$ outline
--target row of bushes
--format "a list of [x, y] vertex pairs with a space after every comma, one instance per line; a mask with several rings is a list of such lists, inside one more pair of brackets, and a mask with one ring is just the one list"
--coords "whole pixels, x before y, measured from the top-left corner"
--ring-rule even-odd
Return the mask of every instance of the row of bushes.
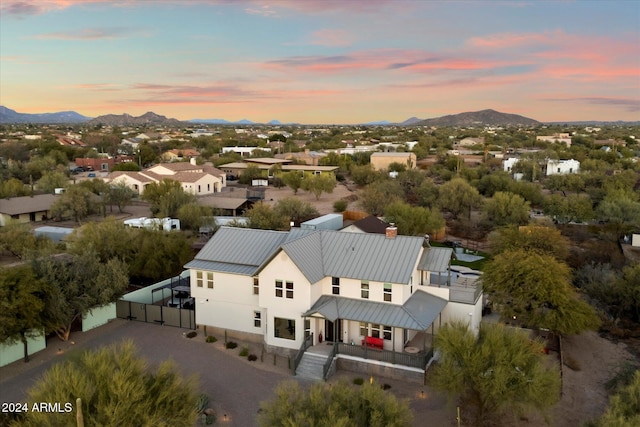
[[[249, 350], [248, 347], [243, 347], [239, 354], [242, 357], [246, 357], [250, 361], [256, 361], [258, 357], [254, 354], [249, 354]], [[233, 341], [228, 341], [224, 344], [226, 349], [234, 349], [238, 347], [237, 343]], [[217, 342], [217, 338], [214, 336], [206, 336], [206, 342], [213, 343]]]

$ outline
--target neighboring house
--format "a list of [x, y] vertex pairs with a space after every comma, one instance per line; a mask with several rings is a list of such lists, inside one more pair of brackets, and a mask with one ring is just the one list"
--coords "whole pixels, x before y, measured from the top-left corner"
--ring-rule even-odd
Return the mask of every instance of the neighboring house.
[[52, 205], [56, 201], [58, 196], [50, 194], [44, 194], [40, 195], [28, 196], [0, 199], [0, 226], [4, 226], [12, 219], [21, 223], [38, 222], [44, 221], [50, 217], [49, 213]]
[[512, 172], [514, 166], [519, 160], [519, 158], [513, 157], [512, 158], [508, 158], [503, 160], [503, 170], [506, 172]]
[[87, 170], [99, 171], [103, 171], [107, 172], [113, 169], [113, 167], [116, 163], [116, 160], [112, 157], [100, 157], [96, 158], [76, 158], [75, 161], [76, 166], [85, 168]]
[[187, 192], [196, 195], [205, 195], [220, 192], [226, 185], [226, 177], [224, 173], [210, 164], [198, 165], [194, 164], [193, 159], [191, 163], [184, 162], [172, 163], [162, 163], [151, 167], [141, 172], [129, 172], [119, 171], [111, 173], [107, 178], [107, 182], [123, 182], [138, 194], [142, 194], [144, 188], [152, 182], [158, 183], [165, 179], [170, 179], [180, 182], [183, 189]]
[[388, 169], [392, 163], [397, 163], [405, 165], [408, 169], [412, 169], [416, 167], [417, 159], [415, 154], [411, 152], [378, 152], [371, 155], [370, 160], [372, 167], [376, 170], [381, 170]]
[[357, 221], [339, 231], [343, 232], [364, 233], [385, 234], [387, 228], [390, 224], [372, 215]]
[[456, 145], [459, 147], [469, 147], [478, 145], [482, 145], [486, 142], [484, 137], [471, 138], [473, 137], [467, 137], [459, 141]]
[[536, 140], [539, 141], [543, 141], [553, 143], [562, 143], [566, 145], [568, 147], [570, 147], [572, 143], [572, 140], [568, 133], [558, 133], [560, 134], [556, 134], [549, 136], [536, 136]]
[[[221, 227], [186, 267], [190, 270], [191, 294], [196, 299], [196, 323], [237, 338], [261, 343], [270, 351], [292, 355], [299, 349], [306, 355], [306, 347], [327, 341], [335, 343], [334, 351], [345, 364], [355, 360], [380, 370], [399, 369], [422, 380], [429, 352], [426, 344], [442, 324], [454, 319], [464, 319], [474, 331], [479, 327], [482, 310], [482, 291], [479, 284], [466, 281], [461, 285], [451, 285], [450, 264], [453, 249], [430, 247], [423, 238], [397, 235], [396, 227], [389, 227], [385, 235], [294, 228], [287, 232], [239, 228]], [[388, 357], [394, 364], [372, 360], [372, 350], [366, 351], [369, 345], [377, 347], [376, 357]], [[330, 364], [335, 358], [324, 356]]]
[[315, 174], [335, 172], [338, 168], [338, 166], [326, 166], [304, 165], [297, 164], [295, 165], [290, 164], [291, 160], [268, 158], [253, 158], [240, 162], [236, 162], [220, 165], [219, 168], [227, 174], [236, 178], [240, 176], [244, 170], [246, 170], [249, 165], [257, 166], [262, 172], [263, 170], [264, 178], [270, 176], [270, 169], [276, 165], [280, 165], [283, 172], [296, 171], [303, 173], [307, 172]]
[[223, 154], [231, 152], [239, 154], [244, 157], [250, 156], [255, 150], [268, 151], [272, 150], [268, 147], [248, 147], [232, 146], [222, 147], [221, 153]]
[[309, 149], [305, 149], [304, 152], [298, 152], [294, 153], [290, 152], [282, 154], [276, 154], [274, 158], [290, 160], [295, 160], [299, 163], [303, 163], [309, 165], [318, 165], [320, 159], [326, 156], [327, 154], [323, 152], [311, 151]]
[[567, 160], [547, 160], [547, 168], [546, 175], [564, 174], [579, 173], [580, 166], [580, 162], [573, 159]]
[[183, 149], [174, 149], [166, 151], [162, 155], [162, 160], [169, 162], [174, 162], [178, 161], [187, 160], [198, 157], [200, 154], [197, 150], [187, 148]]

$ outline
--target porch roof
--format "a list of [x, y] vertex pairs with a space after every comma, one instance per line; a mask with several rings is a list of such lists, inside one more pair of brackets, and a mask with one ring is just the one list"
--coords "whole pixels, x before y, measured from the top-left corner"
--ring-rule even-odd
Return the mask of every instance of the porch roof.
[[340, 319], [379, 324], [407, 329], [420, 330], [425, 330], [431, 325], [447, 304], [446, 300], [427, 293], [418, 289], [402, 306], [381, 302], [348, 298], [330, 295], [322, 295], [311, 309], [304, 313], [302, 317], [310, 317], [316, 315], [320, 315], [331, 321]]

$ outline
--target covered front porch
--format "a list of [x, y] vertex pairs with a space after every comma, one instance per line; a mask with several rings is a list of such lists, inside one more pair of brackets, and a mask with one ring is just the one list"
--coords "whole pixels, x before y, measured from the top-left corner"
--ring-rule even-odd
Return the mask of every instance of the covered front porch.
[[311, 324], [309, 329], [318, 332], [309, 334], [299, 351], [294, 361], [294, 373], [303, 361], [304, 353], [309, 353], [304, 364], [313, 357], [313, 361], [317, 366], [320, 356], [324, 361], [322, 373], [316, 372], [312, 377], [325, 380], [336, 368], [336, 360], [349, 361], [352, 365], [371, 364], [387, 368], [417, 370], [423, 373], [433, 351], [434, 322], [440, 322], [442, 309], [448, 304], [446, 300], [418, 290], [401, 306], [392, 304], [325, 295], [320, 298], [312, 308], [302, 315]]

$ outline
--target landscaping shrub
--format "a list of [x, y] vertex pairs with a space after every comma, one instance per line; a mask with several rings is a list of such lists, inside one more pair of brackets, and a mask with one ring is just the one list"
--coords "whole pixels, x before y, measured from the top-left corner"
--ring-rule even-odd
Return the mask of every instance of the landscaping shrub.
[[217, 338], [214, 336], [207, 336], [206, 341], [208, 343], [213, 343], [217, 342]]
[[359, 377], [353, 379], [353, 384], [358, 385], [363, 385], [364, 383], [364, 379]]
[[255, 354], [251, 354], [248, 356], [248, 360], [251, 361], [255, 361], [257, 360], [257, 356]]
[[247, 357], [249, 353], [249, 351], [247, 347], [243, 347], [239, 354], [242, 357]]
[[343, 212], [346, 210], [348, 203], [346, 200], [341, 199], [334, 202], [333, 207], [335, 212]]
[[231, 341], [227, 342], [226, 345], [225, 345], [227, 349], [234, 349], [239, 345], [236, 342]]
[[572, 357], [569, 356], [564, 358], [564, 364], [568, 367], [574, 371], [580, 371], [581, 367], [578, 361]]
[[385, 390], [387, 390], [391, 388], [391, 385], [390, 385], [386, 383], [382, 385], [382, 389]]
[[197, 332], [193, 331], [192, 331], [186, 334], [187, 339], [188, 338], [193, 338], [197, 336]]

